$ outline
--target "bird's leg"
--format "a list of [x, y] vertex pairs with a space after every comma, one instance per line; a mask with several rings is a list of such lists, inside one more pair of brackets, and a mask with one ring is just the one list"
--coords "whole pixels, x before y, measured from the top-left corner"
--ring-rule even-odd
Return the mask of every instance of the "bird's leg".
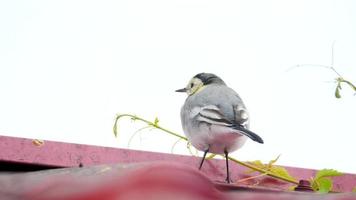
[[200, 164], [199, 169], [200, 170], [204, 162], [206, 156], [209, 150], [208, 148], [205, 152], [204, 150], [204, 154]]
[[226, 182], [229, 183], [231, 182], [230, 178], [229, 169], [228, 157], [228, 153], [225, 149], [224, 154], [225, 152], [226, 166], [226, 171], [227, 173]]

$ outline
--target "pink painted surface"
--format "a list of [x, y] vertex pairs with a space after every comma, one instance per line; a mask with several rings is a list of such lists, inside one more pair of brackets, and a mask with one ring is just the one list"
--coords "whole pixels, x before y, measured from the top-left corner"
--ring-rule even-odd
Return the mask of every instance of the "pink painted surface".
[[216, 184], [203, 173], [194, 168], [179, 163], [163, 162], [152, 162], [141, 164], [121, 164], [103, 165], [79, 168], [77, 167], [47, 170], [33, 172], [13, 174], [0, 174], [0, 192], [1, 200], [99, 200], [183, 200], [230, 200], [228, 199], [251, 200], [264, 199], [271, 200], [331, 200], [356, 199], [355, 194], [349, 193], [321, 195], [315, 193], [293, 192], [289, 192], [256, 188], [252, 189], [245, 187], [233, 186], [225, 184]]
[[[0, 136], [0, 161], [7, 162], [22, 163], [38, 165], [43, 165], [57, 167], [75, 167], [82, 163], [85, 167], [102, 164], [107, 164], [122, 163], [120, 164], [137, 163], [163, 161], [171, 163], [174, 165], [179, 163], [189, 167], [197, 168], [200, 160], [200, 158], [189, 156], [167, 154], [115, 148], [76, 144], [48, 141], [44, 141], [44, 145], [40, 146], [34, 145], [31, 139]], [[212, 159], [206, 161], [201, 171], [213, 181], [221, 181], [225, 180], [225, 164], [224, 160]], [[351, 191], [356, 185], [356, 175], [350, 174], [344, 174], [346, 175], [334, 178], [334, 190], [338, 191], [347, 192]], [[315, 170], [289, 167], [286, 167], [292, 176], [302, 179], [308, 179], [315, 175]], [[270, 188], [283, 189], [287, 188], [291, 185], [269, 178], [259, 179], [259, 185]], [[243, 172], [247, 170], [245, 167], [230, 162], [231, 170], [232, 181], [247, 177]]]

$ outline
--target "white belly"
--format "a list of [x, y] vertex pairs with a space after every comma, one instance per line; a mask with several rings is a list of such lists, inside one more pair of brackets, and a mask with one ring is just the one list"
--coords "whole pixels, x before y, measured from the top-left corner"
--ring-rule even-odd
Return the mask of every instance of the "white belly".
[[198, 132], [192, 132], [192, 130], [187, 130], [186, 134], [189, 140], [193, 146], [199, 150], [205, 151], [209, 148], [209, 152], [217, 154], [224, 154], [225, 151], [232, 152], [238, 149], [243, 146], [247, 139], [247, 137], [230, 128], [219, 126], [214, 125], [210, 126], [206, 125], [201, 125]]

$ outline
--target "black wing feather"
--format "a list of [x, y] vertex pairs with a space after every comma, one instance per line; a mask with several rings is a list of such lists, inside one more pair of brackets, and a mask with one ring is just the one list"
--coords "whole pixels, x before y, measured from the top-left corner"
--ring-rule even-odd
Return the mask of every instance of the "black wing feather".
[[255, 133], [247, 129], [240, 125], [236, 124], [235, 123], [232, 127], [233, 129], [237, 130], [242, 134], [243, 134], [251, 139], [256, 142], [261, 143], [263, 144], [264, 142], [262, 138]]
[[222, 114], [218, 108], [210, 107], [208, 108], [203, 108], [198, 114], [198, 115], [202, 121], [224, 126], [229, 127], [236, 130], [240, 133], [259, 143], [264, 143], [262, 138], [255, 133], [247, 129], [242, 125], [232, 121], [228, 119]]

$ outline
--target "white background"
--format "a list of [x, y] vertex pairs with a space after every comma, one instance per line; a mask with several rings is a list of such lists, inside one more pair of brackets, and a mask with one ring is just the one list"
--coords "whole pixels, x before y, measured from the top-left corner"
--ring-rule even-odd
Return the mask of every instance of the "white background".
[[[238, 92], [245, 102], [251, 114], [251, 129], [260, 135], [266, 142], [262, 145], [250, 141], [232, 156], [242, 160], [270, 160], [282, 153], [278, 164], [310, 168], [330, 168], [356, 173], [355, 142], [356, 97], [347, 86], [343, 87], [341, 100], [334, 97], [336, 75], [330, 70], [319, 67], [292, 67], [299, 64], [331, 65], [331, 46], [335, 40], [335, 68], [347, 79], [356, 82], [356, 1], [327, 0], [265, 1], [156, 0], [104, 1], [4, 1], [0, 2], [0, 134], [4, 135], [126, 148], [131, 135], [145, 124], [133, 123], [128, 119], [121, 120], [119, 138], [115, 138], [112, 132], [113, 121], [116, 113], [131, 113], [152, 120], [157, 116], [162, 126], [182, 134], [179, 111], [187, 95], [173, 92], [185, 86], [191, 77], [200, 72], [212, 72], [222, 77], [227, 84]], [[176, 139], [159, 131], [143, 131], [132, 140], [130, 148], [171, 153], [172, 145]], [[174, 153], [189, 154], [183, 141], [174, 148]]]

